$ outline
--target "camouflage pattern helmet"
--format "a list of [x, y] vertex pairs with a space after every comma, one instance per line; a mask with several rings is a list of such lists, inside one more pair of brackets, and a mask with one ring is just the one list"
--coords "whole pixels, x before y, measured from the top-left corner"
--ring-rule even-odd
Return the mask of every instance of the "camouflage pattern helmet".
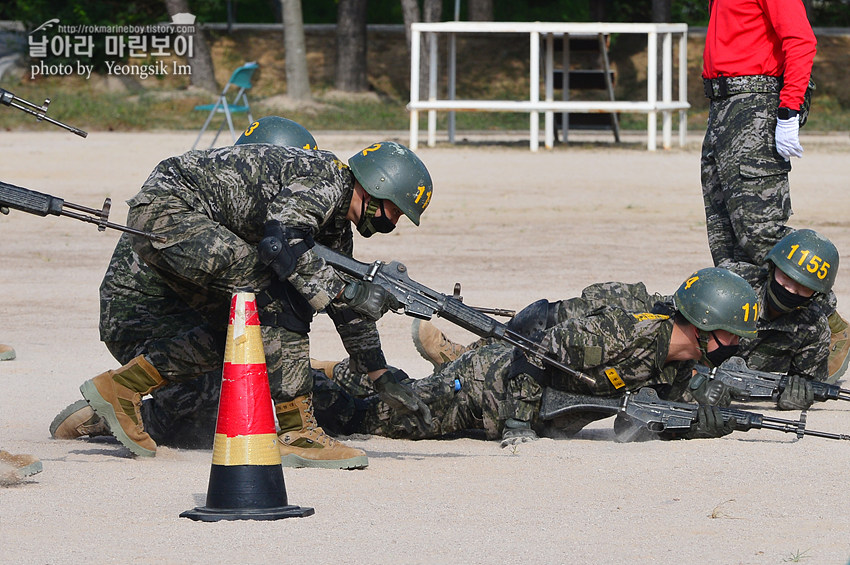
[[831, 241], [811, 229], [800, 229], [792, 232], [784, 237], [771, 249], [766, 258], [796, 282], [819, 293], [829, 293], [834, 283], [839, 265], [839, 253]]
[[238, 139], [234, 145], [257, 144], [262, 143], [288, 147], [297, 147], [305, 149], [318, 149], [317, 143], [308, 130], [296, 122], [288, 119], [276, 116], [267, 116], [251, 123]]
[[724, 269], [711, 267], [699, 270], [684, 281], [674, 295], [674, 302], [677, 310], [692, 324], [701, 330], [710, 331], [721, 329], [743, 337], [750, 337], [756, 335], [756, 325], [758, 317], [758, 297], [748, 282], [738, 275]]
[[360, 151], [350, 158], [348, 163], [355, 177], [369, 195], [375, 198], [388, 200], [396, 206], [416, 225], [420, 225], [420, 215], [427, 207], [430, 201], [433, 189], [431, 177], [427, 169], [420, 159], [407, 147], [391, 141], [384, 141], [372, 145]]

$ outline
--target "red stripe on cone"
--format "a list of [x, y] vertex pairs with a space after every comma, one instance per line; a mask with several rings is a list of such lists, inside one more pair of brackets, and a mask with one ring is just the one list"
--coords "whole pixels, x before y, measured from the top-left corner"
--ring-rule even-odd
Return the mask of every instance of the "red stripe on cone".
[[274, 417], [271, 408], [271, 403], [266, 364], [237, 364], [225, 363], [223, 370], [222, 390], [217, 422], [216, 433], [231, 437], [243, 435], [275, 433]]
[[227, 343], [223, 368], [222, 387], [216, 433], [229, 437], [259, 434], [275, 434], [275, 426], [259, 321], [255, 297], [253, 293], [234, 293], [231, 303]]

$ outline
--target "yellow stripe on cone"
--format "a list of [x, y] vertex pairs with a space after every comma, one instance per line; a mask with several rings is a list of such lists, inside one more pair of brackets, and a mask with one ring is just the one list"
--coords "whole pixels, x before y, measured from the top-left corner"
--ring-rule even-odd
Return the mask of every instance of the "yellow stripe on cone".
[[179, 516], [202, 521], [235, 520], [247, 519], [268, 520], [312, 515], [315, 510], [288, 504], [276, 432], [259, 319], [254, 293], [236, 291], [232, 298], [225, 354], [220, 398], [206, 506], [184, 512]]
[[278, 439], [276, 434], [261, 434], [230, 437], [217, 433], [214, 440], [213, 455], [213, 464], [220, 465], [280, 465], [281, 461], [278, 445]]

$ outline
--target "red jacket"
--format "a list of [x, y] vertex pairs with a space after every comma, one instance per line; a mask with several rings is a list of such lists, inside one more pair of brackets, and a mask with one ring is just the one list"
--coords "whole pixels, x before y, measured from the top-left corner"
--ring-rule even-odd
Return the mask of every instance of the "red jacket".
[[800, 108], [810, 75], [816, 49], [816, 40], [801, 0], [709, 0], [710, 17], [704, 52], [703, 78], [715, 78], [721, 75], [730, 76], [761, 75], [784, 77], [784, 85], [780, 94], [780, 106], [795, 109]]

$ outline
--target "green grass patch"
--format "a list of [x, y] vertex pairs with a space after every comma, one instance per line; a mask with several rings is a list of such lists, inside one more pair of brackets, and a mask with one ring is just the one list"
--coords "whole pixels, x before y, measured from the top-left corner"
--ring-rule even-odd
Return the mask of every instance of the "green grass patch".
[[[48, 113], [51, 117], [88, 131], [192, 130], [201, 128], [207, 112], [193, 111], [196, 105], [207, 104], [214, 100], [214, 95], [184, 88], [157, 88], [156, 84], [133, 93], [121, 88], [118, 92], [110, 91], [110, 83], [104, 80], [90, 81], [77, 77], [53, 77], [34, 81], [15, 79], [5, 81], [4, 87], [18, 96], [40, 105], [46, 95], [52, 99]], [[319, 104], [294, 105], [294, 110], [276, 112], [296, 121], [311, 130], [406, 130], [409, 126], [409, 116], [404, 101], [389, 97], [324, 98], [320, 92], [316, 99]], [[457, 131], [508, 131], [529, 129], [528, 113], [501, 112], [467, 112], [455, 112]], [[806, 129], [810, 131], [850, 131], [850, 112], [830, 96], [820, 96], [816, 100]], [[0, 127], [6, 130], [41, 130], [49, 127], [36, 121], [33, 117], [12, 108], [2, 108], [0, 112]], [[644, 130], [647, 123], [647, 115], [621, 113], [619, 117], [620, 127], [625, 130]], [[688, 114], [688, 128], [694, 130], [704, 129], [708, 113], [704, 109], [696, 108]], [[250, 99], [255, 117], [274, 112], [262, 110], [263, 98], [255, 97]], [[446, 112], [437, 112], [437, 128], [447, 130], [450, 115]], [[427, 129], [427, 112], [420, 112], [420, 130]], [[673, 127], [678, 128], [678, 112], [673, 118]], [[540, 113], [540, 126], [542, 131], [544, 118]], [[659, 115], [658, 128], [663, 124]]]

